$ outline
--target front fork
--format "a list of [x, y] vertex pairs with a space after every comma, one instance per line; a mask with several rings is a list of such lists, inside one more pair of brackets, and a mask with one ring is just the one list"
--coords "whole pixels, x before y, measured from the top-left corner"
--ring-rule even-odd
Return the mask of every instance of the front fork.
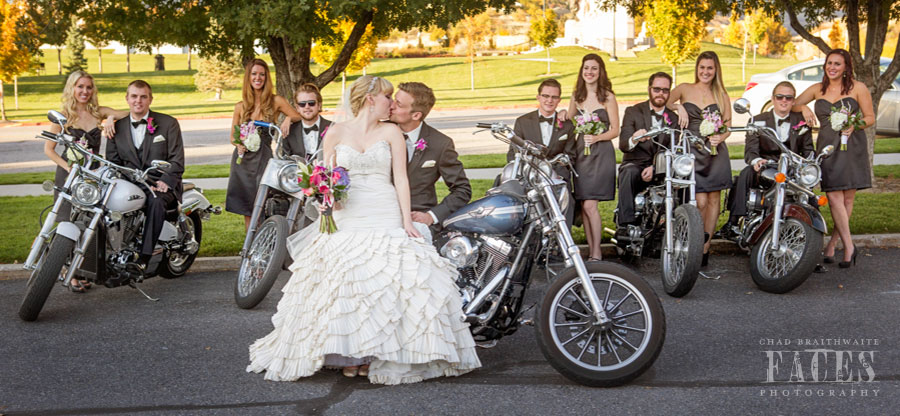
[[561, 248], [563, 248], [567, 258], [574, 266], [580, 278], [590, 304], [593, 309], [593, 313], [596, 325], [607, 325], [610, 321], [594, 287], [579, 250], [572, 237], [564, 216], [553, 192], [552, 186], [548, 184], [543, 187], [544, 198], [549, 205], [551, 217], [551, 226], [556, 229], [556, 236]]
[[[776, 181], [776, 200], [774, 209], [773, 224], [773, 233], [772, 237], [771, 248], [774, 251], [778, 251], [780, 244], [780, 230], [782, 223], [783, 211], [785, 196], [785, 183], [780, 183]], [[779, 167], [778, 171], [786, 175], [788, 162], [786, 158], [782, 156], [779, 160]]]
[[29, 254], [23, 266], [28, 270], [34, 270], [38, 260], [38, 256], [43, 249], [54, 228], [58, 212], [64, 200], [62, 196], [62, 192], [67, 191], [80, 172], [81, 166], [77, 163], [72, 166], [71, 170], [61, 190], [59, 188], [60, 194], [57, 198], [40, 231], [33, 243]]
[[241, 257], [245, 257], [248, 252], [254, 236], [259, 226], [259, 221], [262, 214], [264, 204], [270, 187], [264, 184], [260, 184], [258, 190], [255, 200], [250, 222], [243, 246], [240, 253]]
[[82, 234], [81, 245], [76, 247], [71, 263], [67, 271], [63, 284], [64, 286], [68, 287], [76, 271], [82, 263], [84, 258], [84, 253], [87, 251], [97, 227], [99, 221], [103, 216], [103, 210], [95, 208], [93, 211], [94, 215], [93, 215], [90, 223]]

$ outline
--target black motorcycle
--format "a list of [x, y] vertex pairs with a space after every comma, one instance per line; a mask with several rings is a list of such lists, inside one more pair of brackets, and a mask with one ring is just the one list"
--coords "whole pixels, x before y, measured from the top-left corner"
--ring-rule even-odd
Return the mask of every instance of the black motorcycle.
[[659, 298], [642, 278], [624, 266], [607, 262], [584, 262], [570, 232], [563, 213], [569, 201], [565, 183], [554, 171], [554, 167], [571, 165], [565, 153], [548, 160], [545, 146], [519, 139], [507, 125], [479, 123], [477, 127], [490, 130], [494, 137], [516, 148], [516, 157], [503, 169], [500, 186], [490, 189], [487, 196], [460, 209], [443, 222], [443, 229], [436, 239], [442, 255], [458, 268], [457, 282], [463, 299], [464, 319], [471, 324], [472, 334], [479, 343], [491, 343], [516, 331], [520, 325], [528, 322], [523, 317], [523, 299], [532, 279], [532, 272], [550, 248], [562, 254], [566, 266], [549, 286], [535, 315], [537, 341], [544, 355], [554, 368], [569, 379], [588, 386], [616, 386], [633, 380], [650, 367], [660, 353], [665, 337], [665, 317]]

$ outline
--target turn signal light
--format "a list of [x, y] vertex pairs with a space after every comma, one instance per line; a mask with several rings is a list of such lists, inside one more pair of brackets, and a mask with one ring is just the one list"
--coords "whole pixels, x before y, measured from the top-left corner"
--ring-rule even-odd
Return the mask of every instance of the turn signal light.
[[817, 202], [819, 206], [823, 206], [827, 205], [828, 201], [827, 197], [823, 195], [821, 196], [819, 196]]
[[785, 174], [780, 172], [775, 175], [775, 181], [778, 183], [784, 183], [786, 180], [787, 179]]

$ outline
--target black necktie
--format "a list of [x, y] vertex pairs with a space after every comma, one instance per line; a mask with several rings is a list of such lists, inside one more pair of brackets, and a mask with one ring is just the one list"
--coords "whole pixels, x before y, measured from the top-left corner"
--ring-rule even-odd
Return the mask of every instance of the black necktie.
[[134, 128], [136, 128], [142, 124], [147, 124], [147, 120], [146, 119], [142, 119], [137, 121], [132, 121], [132, 123], [131, 123]]
[[304, 135], [306, 135], [310, 133], [312, 131], [317, 131], [319, 130], [318, 125], [314, 125], [310, 127], [305, 127], [304, 125], [303, 129]]
[[543, 123], [544, 122], [548, 123], [552, 125], [553, 119], [553, 117], [546, 117], [539, 115], [539, 123]]
[[777, 127], [781, 127], [781, 125], [785, 123], [789, 123], [789, 117], [785, 117], [785, 118], [777, 120], [777, 124], [776, 122]]

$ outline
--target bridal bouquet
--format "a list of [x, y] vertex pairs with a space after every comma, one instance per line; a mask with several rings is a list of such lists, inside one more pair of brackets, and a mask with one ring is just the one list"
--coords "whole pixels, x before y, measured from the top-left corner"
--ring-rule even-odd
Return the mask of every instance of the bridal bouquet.
[[[588, 114], [583, 113], [574, 117], [575, 125], [574, 133], [578, 134], [593, 135], [597, 135], [606, 130], [606, 125], [600, 120], [598, 115], [594, 113]], [[586, 156], [591, 154], [589, 145], [585, 145], [584, 154]]]
[[[232, 143], [239, 145], [243, 145], [249, 152], [255, 152], [259, 150], [261, 142], [257, 127], [253, 124], [252, 120], [239, 126], [234, 126], [234, 130], [232, 134]], [[239, 151], [236, 164], [240, 164], [244, 153]]]
[[300, 164], [298, 170], [298, 182], [305, 196], [315, 198], [325, 207], [320, 220], [320, 232], [331, 234], [338, 230], [332, 215], [334, 204], [339, 201], [346, 199], [350, 183], [348, 171], [343, 167], [328, 167], [321, 161], [316, 161], [309, 164]]
[[[723, 134], [727, 132], [726, 120], [723, 120], [720, 112], [716, 110], [705, 109], [702, 114], [703, 120], [699, 127], [700, 136], [707, 137], [717, 134]], [[713, 156], [717, 155], [717, 146], [711, 146], [710, 155]]]
[[[829, 117], [831, 126], [834, 131], [841, 131], [851, 126], [858, 129], [863, 128], [865, 125], [861, 112], [851, 112], [850, 108], [843, 105], [843, 102], [840, 108], [833, 106], [831, 108], [831, 113]], [[849, 137], [850, 136], [842, 133], [841, 135], [840, 150], [842, 151], [846, 151]]]

